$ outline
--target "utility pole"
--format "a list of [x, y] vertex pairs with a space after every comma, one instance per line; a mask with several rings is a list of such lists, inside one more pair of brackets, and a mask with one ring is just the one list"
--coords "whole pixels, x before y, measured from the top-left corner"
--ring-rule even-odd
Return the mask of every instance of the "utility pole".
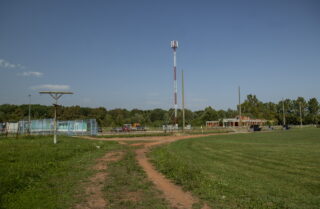
[[242, 121], [241, 108], [241, 104], [240, 89], [240, 85], [238, 88], [239, 105], [238, 104], [239, 108], [239, 127], [242, 126]]
[[73, 94], [73, 92], [62, 92], [46, 91], [42, 91], [38, 93], [43, 94], [49, 94], [54, 100], [55, 101], [53, 105], [55, 109], [54, 114], [54, 144], [58, 143], [57, 142], [57, 112], [58, 100], [62, 95], [67, 94]]
[[299, 102], [300, 118], [300, 128], [302, 128], [302, 113], [301, 102]]
[[182, 123], [183, 121], [182, 125], [182, 129], [184, 132], [185, 124], [185, 110], [184, 95], [184, 73], [182, 69], [182, 121], [183, 119]]
[[286, 124], [285, 113], [284, 104], [284, 100], [282, 97], [282, 102], [283, 116], [283, 126], [287, 125]]
[[28, 133], [30, 136], [31, 132], [31, 94], [28, 95], [29, 99], [29, 103], [28, 118]]

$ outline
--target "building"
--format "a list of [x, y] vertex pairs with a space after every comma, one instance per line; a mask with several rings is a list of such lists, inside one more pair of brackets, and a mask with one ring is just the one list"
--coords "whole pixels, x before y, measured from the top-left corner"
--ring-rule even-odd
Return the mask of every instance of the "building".
[[234, 117], [236, 118], [227, 118], [222, 120], [223, 126], [223, 127], [236, 126], [246, 126], [257, 125], [261, 125], [261, 126], [266, 124], [267, 120], [263, 119], [252, 119], [249, 117], [245, 116], [241, 116], [241, 121], [239, 116]]
[[220, 125], [219, 121], [206, 121], [206, 127], [208, 128], [219, 127]]

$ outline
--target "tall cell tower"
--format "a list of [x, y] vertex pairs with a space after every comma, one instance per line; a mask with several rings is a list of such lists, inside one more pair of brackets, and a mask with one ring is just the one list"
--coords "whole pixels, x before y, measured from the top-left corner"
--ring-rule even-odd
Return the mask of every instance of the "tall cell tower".
[[176, 50], [178, 47], [178, 41], [174, 40], [172, 41], [171, 42], [171, 47], [173, 50], [174, 60], [172, 61], [174, 61], [173, 65], [174, 81], [174, 111], [175, 109], [174, 116], [174, 123], [177, 124], [177, 107], [178, 109], [177, 102], [177, 84], [176, 67]]

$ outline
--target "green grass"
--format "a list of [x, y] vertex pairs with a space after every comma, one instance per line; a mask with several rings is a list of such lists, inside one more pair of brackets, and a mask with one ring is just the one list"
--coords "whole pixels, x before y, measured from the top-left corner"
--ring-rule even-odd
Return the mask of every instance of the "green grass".
[[[94, 163], [94, 160], [108, 151], [118, 149], [122, 147], [115, 142], [91, 141], [82, 139], [59, 136], [59, 143], [55, 145], [52, 142], [52, 137], [25, 137], [17, 139], [14, 138], [0, 139], [0, 209], [8, 208], [24, 208], [28, 209], [33, 208], [43, 208], [50, 209], [69, 208], [78, 200], [74, 196], [81, 194], [81, 182], [94, 172], [88, 168]], [[100, 146], [99, 150], [96, 146]]]
[[153, 162], [159, 170], [178, 184], [183, 185], [184, 189], [189, 190], [203, 200], [207, 201], [212, 208], [286, 208], [305, 209], [320, 208], [320, 129], [307, 129], [303, 130], [295, 129], [295, 130], [264, 133], [242, 134], [232, 135], [214, 136], [192, 139], [181, 140], [165, 146], [155, 148], [150, 154]]
[[127, 147], [126, 151], [124, 158], [119, 161], [112, 163], [108, 166], [108, 177], [104, 188], [105, 196], [108, 201], [107, 208], [114, 209], [136, 208], [141, 209], [148, 209], [152, 208], [161, 209], [170, 208], [167, 202], [161, 197], [161, 193], [155, 189], [153, 185], [147, 178], [145, 173], [137, 163], [135, 159], [135, 153], [131, 148]]

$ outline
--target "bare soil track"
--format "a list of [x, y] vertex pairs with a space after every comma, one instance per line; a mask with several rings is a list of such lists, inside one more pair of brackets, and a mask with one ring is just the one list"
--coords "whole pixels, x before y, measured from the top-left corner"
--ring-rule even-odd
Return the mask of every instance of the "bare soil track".
[[[191, 193], [183, 191], [181, 187], [178, 186], [173, 183], [163, 175], [157, 171], [147, 158], [146, 154], [149, 150], [150, 147], [160, 145], [166, 143], [170, 143], [177, 140], [194, 137], [198, 136], [175, 136], [173, 137], [168, 137], [168, 139], [164, 139], [159, 137], [160, 139], [154, 142], [144, 144], [143, 148], [136, 150], [136, 157], [139, 164], [144, 169], [148, 176], [151, 181], [155, 184], [158, 189], [162, 191], [165, 197], [170, 203], [172, 207], [177, 208], [192, 208], [193, 205], [199, 201], [197, 198], [193, 197]], [[204, 209], [209, 208], [206, 204], [202, 208]], [[132, 144], [133, 147], [136, 144]]]
[[[157, 171], [147, 158], [146, 154], [150, 149], [150, 147], [172, 142], [183, 139], [200, 137], [212, 135], [221, 135], [227, 133], [217, 133], [219, 134], [199, 135], [173, 136], [146, 137], [126, 138], [105, 138], [87, 137], [83, 137], [89, 139], [98, 140], [117, 141], [122, 144], [126, 144], [125, 141], [146, 141], [144, 142], [140, 142], [135, 144], [131, 144], [131, 146], [137, 146], [136, 153], [136, 158], [139, 164], [144, 170], [149, 178], [159, 190], [163, 192], [164, 196], [170, 203], [173, 208], [177, 208], [181, 209], [184, 208], [191, 209], [193, 205], [199, 202], [199, 199], [195, 197], [190, 193], [182, 190], [182, 188], [178, 186], [173, 183], [163, 175]], [[205, 203], [202, 209], [207, 209], [209, 208]]]
[[123, 154], [122, 152], [109, 152], [106, 154], [101, 158], [97, 159], [97, 163], [94, 165], [93, 169], [97, 171], [97, 173], [89, 179], [89, 181], [85, 186], [85, 191], [86, 197], [85, 201], [79, 204], [74, 207], [76, 209], [102, 209], [106, 208], [106, 201], [103, 197], [102, 189], [107, 175], [106, 171], [108, 163], [120, 160]]

